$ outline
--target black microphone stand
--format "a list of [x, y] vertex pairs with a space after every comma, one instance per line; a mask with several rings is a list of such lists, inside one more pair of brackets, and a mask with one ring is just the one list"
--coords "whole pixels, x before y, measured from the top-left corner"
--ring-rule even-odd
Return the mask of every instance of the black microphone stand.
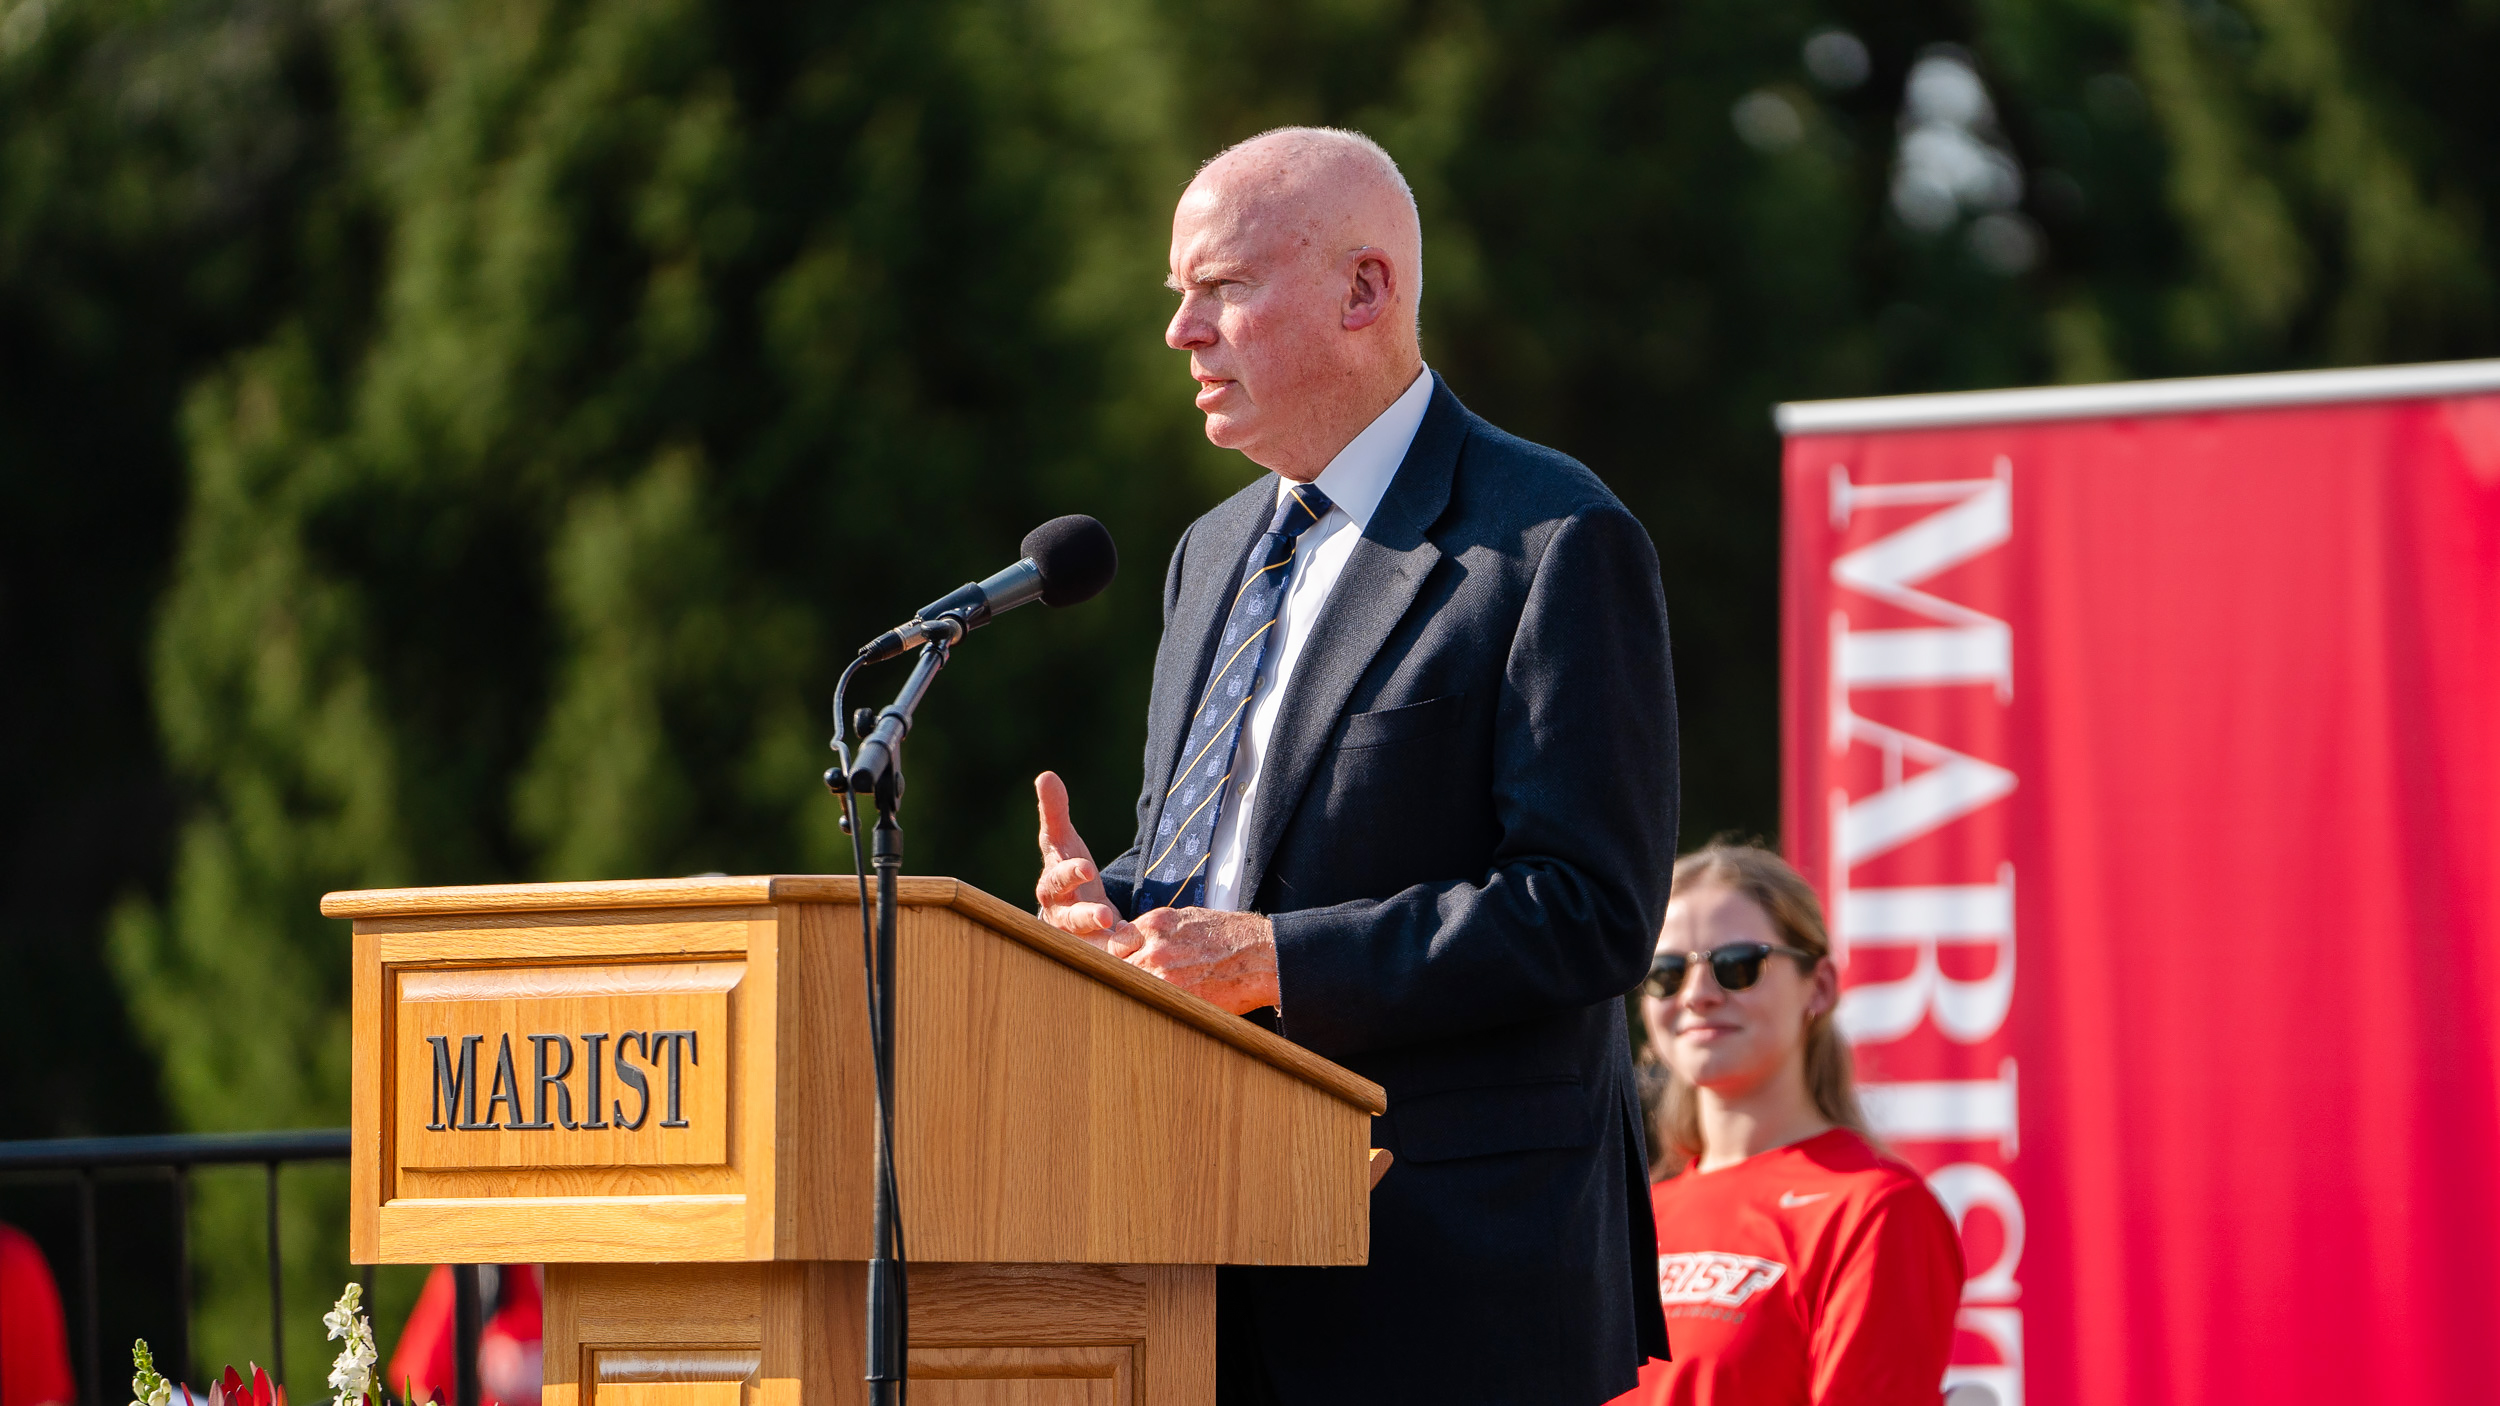
[[[894, 1164], [894, 1089], [898, 891], [904, 836], [897, 816], [904, 787], [900, 751], [916, 711], [965, 628], [951, 619], [921, 651], [911, 675], [861, 743], [857, 756], [825, 773], [826, 786], [837, 795], [870, 795], [879, 813], [873, 833], [872, 862], [876, 876], [875, 931], [869, 968], [870, 1023], [877, 1102], [876, 1177], [866, 1306], [866, 1375], [872, 1406], [892, 1406], [907, 1392], [908, 1284]], [[853, 823], [846, 807], [845, 830]]]

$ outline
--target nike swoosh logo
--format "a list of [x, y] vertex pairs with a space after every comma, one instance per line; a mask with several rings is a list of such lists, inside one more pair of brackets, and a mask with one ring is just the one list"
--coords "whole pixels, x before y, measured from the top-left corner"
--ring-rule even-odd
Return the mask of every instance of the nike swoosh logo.
[[1817, 1193], [1803, 1196], [1793, 1192], [1784, 1192], [1779, 1199], [1779, 1205], [1784, 1209], [1791, 1209], [1808, 1205], [1828, 1197], [1832, 1193]]

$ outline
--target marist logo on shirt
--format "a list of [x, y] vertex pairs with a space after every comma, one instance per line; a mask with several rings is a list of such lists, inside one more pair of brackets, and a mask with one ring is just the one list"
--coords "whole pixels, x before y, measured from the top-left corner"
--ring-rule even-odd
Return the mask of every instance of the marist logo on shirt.
[[1679, 1252], [1660, 1255], [1660, 1299], [1666, 1305], [1710, 1305], [1735, 1308], [1776, 1283], [1785, 1272], [1785, 1265], [1770, 1260], [1722, 1252]]

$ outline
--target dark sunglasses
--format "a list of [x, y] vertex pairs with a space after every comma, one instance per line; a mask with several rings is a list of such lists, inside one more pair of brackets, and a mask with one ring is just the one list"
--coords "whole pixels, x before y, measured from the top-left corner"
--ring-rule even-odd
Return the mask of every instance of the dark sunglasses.
[[1775, 953], [1793, 958], [1809, 971], [1820, 960], [1812, 954], [1795, 948], [1757, 942], [1727, 944], [1704, 953], [1670, 952], [1658, 954], [1640, 989], [1648, 996], [1663, 1000], [1673, 999], [1681, 990], [1697, 956], [1708, 960], [1715, 982], [1726, 991], [1741, 991], [1758, 983], [1766, 960]]

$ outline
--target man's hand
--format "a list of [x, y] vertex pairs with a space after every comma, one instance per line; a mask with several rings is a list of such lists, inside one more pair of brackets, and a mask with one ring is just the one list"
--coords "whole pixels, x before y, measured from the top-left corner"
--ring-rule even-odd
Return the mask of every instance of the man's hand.
[[1090, 851], [1071, 824], [1066, 787], [1055, 772], [1044, 772], [1035, 779], [1040, 826], [1039, 843], [1042, 867], [1036, 890], [1039, 917], [1051, 926], [1094, 943], [1116, 957], [1127, 957], [1136, 950], [1141, 937], [1110, 903]]
[[1125, 960], [1236, 1015], [1281, 1003], [1273, 923], [1261, 914], [1194, 908], [1159, 908], [1142, 915], [1130, 929], [1140, 944], [1125, 954]]

